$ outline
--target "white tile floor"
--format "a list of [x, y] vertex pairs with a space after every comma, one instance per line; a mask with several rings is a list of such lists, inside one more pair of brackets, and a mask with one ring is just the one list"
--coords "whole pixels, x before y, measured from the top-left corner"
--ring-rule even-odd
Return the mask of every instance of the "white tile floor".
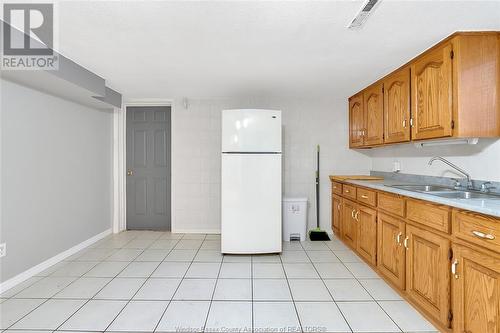
[[220, 255], [220, 237], [216, 235], [171, 234], [167, 232], [129, 231], [108, 237], [10, 290], [0, 296], [0, 330], [7, 332], [145, 332], [395, 332], [436, 332], [437, 330], [382, 280], [358, 257], [337, 239], [327, 242], [284, 243], [282, 255], [224, 256]]

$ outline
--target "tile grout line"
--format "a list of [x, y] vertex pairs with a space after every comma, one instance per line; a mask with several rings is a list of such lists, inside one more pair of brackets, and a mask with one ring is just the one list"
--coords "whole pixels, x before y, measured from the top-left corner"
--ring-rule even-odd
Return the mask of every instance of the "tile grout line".
[[288, 276], [283, 263], [281, 255], [280, 256], [280, 261], [282, 269], [283, 270], [286, 282], [289, 289], [291, 300], [294, 307], [297, 318], [299, 323], [301, 333], [302, 332], [304, 331], [303, 326], [301, 322], [300, 316], [298, 312], [294, 297], [292, 292], [288, 278]]
[[[148, 280], [158, 268], [161, 264], [161, 262], [159, 262], [155, 269], [154, 269], [144, 281], [141, 285], [127, 302], [113, 319], [107, 326], [104, 330], [103, 332], [107, 331], [109, 328], [116, 320], [127, 306], [128, 306], [135, 296], [138, 293]], [[178, 239], [174, 246], [170, 249], [167, 255], [172, 252], [175, 247], [180, 241], [184, 236], [184, 235], [179, 239]], [[154, 243], [153, 241], [153, 243], [149, 245], [146, 249]], [[154, 241], [159, 240], [161, 236], [159, 238]], [[170, 304], [170, 300], [167, 305]], [[161, 316], [160, 319], [161, 321]]]
[[[308, 252], [304, 249], [305, 252], [307, 257], [311, 260], [311, 264], [316, 272], [316, 273], [322, 282], [327, 291], [338, 310], [345, 322], [348, 326], [352, 333], [353, 332], [354, 332], [350, 324], [345, 317], [344, 313], [341, 310], [327, 286], [323, 278], [310, 258]], [[332, 250], [327, 246], [334, 255], [338, 258]], [[347, 269], [341, 260], [339, 259], [342, 264]], [[301, 242], [301, 246], [303, 247], [302, 244]], [[324, 242], [322, 243], [326, 245]]]
[[[118, 277], [123, 271], [133, 263], [135, 259], [141, 255], [149, 247], [145, 247], [138, 256], [133, 259], [129, 261], [116, 261], [119, 262], [128, 262], [128, 264], [122, 269], [113, 276], [112, 276], [110, 281], [109, 281], [101, 288], [90, 298], [80, 307], [57, 327], [56, 330], [60, 328], [82, 308], [91, 301], [94, 300], [98, 301], [102, 299], [95, 299], [95, 296], [99, 294], [102, 290]], [[113, 261], [105, 261], [117, 252], [124, 249], [135, 249], [133, 248], [126, 248], [126, 246], [133, 241], [138, 239], [139, 236], [134, 236], [136, 237], [132, 238], [127, 242], [120, 248], [114, 248], [118, 250], [111, 254], [98, 263], [102, 263], [111, 262]], [[156, 238], [158, 239], [154, 239], [152, 243], [153, 243], [160, 238]], [[124, 301], [122, 300], [116, 300], [116, 299], [112, 301]], [[141, 285], [137, 291], [143, 286]], [[137, 250], [141, 250], [139, 247]], [[128, 304], [127, 302], [124, 307]], [[79, 277], [83, 278], [84, 276]]]
[[[96, 300], [94, 297], [98, 294], [107, 286], [121, 274], [125, 269], [131, 265], [134, 261], [133, 260], [128, 262], [128, 264], [113, 277], [101, 288], [90, 298], [88, 299], [74, 312], [55, 329], [54, 332], [58, 330], [79, 311], [87, 304], [92, 300]], [[126, 247], [122, 247], [102, 260], [101, 263], [102, 263], [106, 262], [106, 258], [107, 259], [120, 250], [124, 249]], [[138, 236], [137, 236], [133, 238], [128, 242], [123, 245], [124, 246], [125, 246], [134, 240], [136, 240]], [[142, 250], [140, 255], [144, 252], [146, 248]], [[123, 311], [123, 309], [128, 303], [122, 308]], [[80, 277], [81, 278], [84, 276]]]
[[253, 333], [255, 329], [254, 316], [254, 308], [253, 289], [253, 280], [254, 282], [253, 274], [253, 270], [254, 262], [253, 263], [254, 258], [253, 255], [250, 255], [250, 266], [251, 270], [250, 270], [251, 294], [251, 330]]
[[[20, 321], [39, 308], [44, 304], [53, 299], [53, 296], [54, 296], [71, 285], [73, 283], [83, 277], [85, 273], [81, 276], [76, 278], [76, 279], [59, 291], [50, 297], [45, 299], [45, 301], [41, 303], [23, 316], [18, 319], [5, 329], [6, 330], [10, 329], [13, 326]], [[94, 266], [94, 267], [98, 265], [100, 263], [104, 262], [105, 259], [112, 255], [111, 253], [110, 255], [106, 257], [102, 260], [97, 262], [99, 263]], [[30, 285], [30, 287], [36, 283], [50, 276], [50, 275], [41, 279]], [[26, 288], [24, 288], [20, 291], [12, 296], [12, 298], [24, 290], [28, 288], [27, 286]], [[68, 319], [74, 315], [74, 313], [75, 313], [81, 309], [81, 307], [80, 307], [73, 313], [68, 318]], [[79, 251], [80, 252], [85, 250], [92, 249], [92, 248], [87, 247]], [[74, 259], [76, 259], [83, 255], [85, 252], [79, 256]], [[78, 262], [76, 261], [67, 261], [70, 262]], [[88, 302], [85, 302], [82, 306], [86, 304]], [[55, 329], [57, 330], [60, 326], [59, 326]], [[112, 237], [112, 235], [111, 235], [107, 237]], [[67, 321], [67, 319], [63, 322], [63, 323]], [[61, 261], [62, 262], [65, 260]]]
[[[344, 264], [345, 268], [352, 274], [354, 278], [358, 283], [367, 293], [372, 299], [374, 303], [376, 303], [383, 312], [385, 313], [401, 332], [403, 332], [402, 328], [396, 323], [396, 322], [385, 310], [375, 298], [365, 287], [359, 280], [359, 278], [350, 270], [348, 266], [347, 267], [341, 259], [342, 264]], [[356, 263], [361, 263], [366, 265], [366, 263], [360, 259], [360, 262], [353, 262]], [[350, 251], [354, 254], [356, 255], [353, 251], [352, 249], [347, 249]], [[370, 302], [372, 301], [367, 301]]]
[[[153, 332], [157, 332], [158, 327], [165, 314], [171, 303], [176, 300], [173, 299], [179, 288], [186, 276], [188, 272], [196, 257], [200, 250], [203, 243], [206, 239], [206, 233], [200, 245], [200, 246], [197, 250], [190, 263], [182, 277], [181, 276], [180, 281], [177, 287], [173, 293], [172, 296], [163, 312], [153, 330]], [[178, 240], [179, 241], [175, 244], [176, 245], [184, 238], [185, 234]], [[175, 246], [171, 249], [174, 250]]]
[[[364, 286], [359, 280], [359, 278], [353, 273], [349, 267], [342, 262], [348, 271], [352, 274], [354, 278], [358, 283], [367, 293], [383, 312], [385, 313], [401, 332], [404, 332], [401, 328], [396, 322], [385, 310], [375, 298]], [[353, 262], [356, 263], [361, 263], [367, 265], [361, 258], [359, 262]], [[348, 249], [356, 255], [352, 249]], [[372, 302], [372, 301], [368, 301], [368, 302]]]

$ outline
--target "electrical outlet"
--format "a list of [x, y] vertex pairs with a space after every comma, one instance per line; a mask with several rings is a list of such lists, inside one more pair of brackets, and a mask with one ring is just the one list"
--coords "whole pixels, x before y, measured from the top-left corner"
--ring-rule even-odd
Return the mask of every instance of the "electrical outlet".
[[2, 243], [1, 245], [0, 243], [0, 257], [2, 257], [6, 256], [6, 243]]

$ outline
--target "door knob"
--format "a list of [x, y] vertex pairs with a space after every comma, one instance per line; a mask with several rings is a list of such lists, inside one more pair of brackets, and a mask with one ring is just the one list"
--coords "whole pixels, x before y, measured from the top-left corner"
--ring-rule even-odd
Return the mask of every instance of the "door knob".
[[133, 171], [131, 170], [127, 170], [127, 176], [132, 176], [133, 175]]

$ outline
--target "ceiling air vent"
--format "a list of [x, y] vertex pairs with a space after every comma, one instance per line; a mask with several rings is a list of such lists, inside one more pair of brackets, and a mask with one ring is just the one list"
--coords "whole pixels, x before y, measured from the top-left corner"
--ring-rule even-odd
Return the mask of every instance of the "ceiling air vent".
[[375, 10], [377, 4], [381, 2], [381, 0], [367, 0], [363, 5], [361, 9], [354, 18], [348, 26], [349, 29], [354, 29], [361, 28], [364, 23], [370, 14], [371, 13]]

